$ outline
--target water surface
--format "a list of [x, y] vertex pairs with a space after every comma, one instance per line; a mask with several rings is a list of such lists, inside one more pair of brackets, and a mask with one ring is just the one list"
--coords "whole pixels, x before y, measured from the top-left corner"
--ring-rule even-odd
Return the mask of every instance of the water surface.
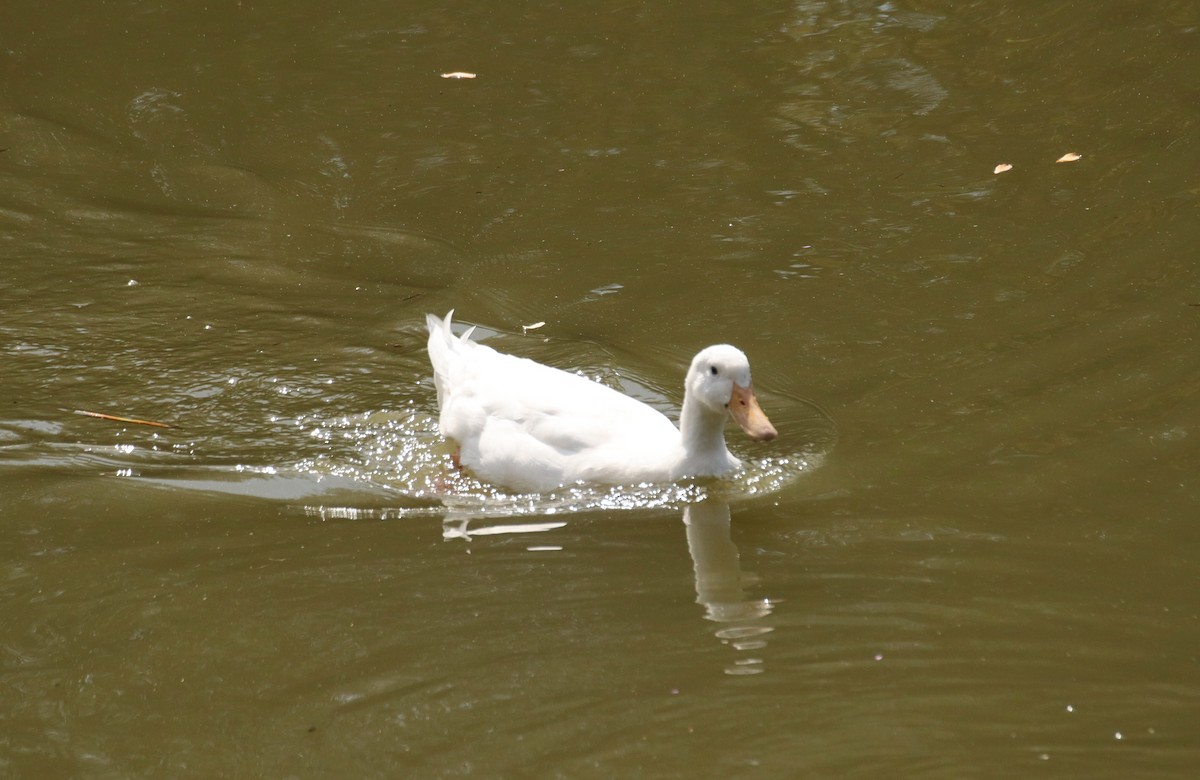
[[[534, 5], [267, 4], [172, 8], [131, 1], [57, 18], [19, 1], [0, 11], [0, 366], [0, 767], [6, 776], [727, 777], [1189, 777], [1200, 760], [1197, 577], [1200, 296], [1194, 250], [1200, 242], [1200, 16], [1192, 3], [905, 3], [807, 2], [555, 9]], [[750, 354], [759, 398], [782, 436], [766, 446], [729, 438], [750, 469], [729, 482], [505, 496], [453, 472], [432, 421], [436, 406], [424, 351], [423, 314], [453, 309], [491, 345], [589, 375], [676, 414], [684, 369], [699, 347], [728, 340]], [[169, 430], [76, 415], [76, 409], [164, 422]]]

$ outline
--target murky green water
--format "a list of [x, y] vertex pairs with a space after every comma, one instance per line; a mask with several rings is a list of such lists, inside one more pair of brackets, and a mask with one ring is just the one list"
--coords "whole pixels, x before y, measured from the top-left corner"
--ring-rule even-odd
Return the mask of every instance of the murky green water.
[[[539, 5], [237, 4], [180, 9], [136, 2], [76, 9], [66, 20], [25, 2], [0, 10], [0, 767], [10, 777], [1014, 777], [1190, 777], [1200, 763], [1199, 563], [1200, 381], [1200, 14], [1193, 2], [1140, 3], [718, 3], [575, 9]], [[751, 355], [759, 399], [782, 435], [766, 446], [729, 438], [751, 468], [733, 482], [509, 497], [454, 473], [436, 432], [422, 317], [454, 308], [491, 345], [594, 376], [673, 412], [687, 362], [702, 345], [729, 340]], [[166, 430], [75, 415], [76, 409], [165, 422]]]

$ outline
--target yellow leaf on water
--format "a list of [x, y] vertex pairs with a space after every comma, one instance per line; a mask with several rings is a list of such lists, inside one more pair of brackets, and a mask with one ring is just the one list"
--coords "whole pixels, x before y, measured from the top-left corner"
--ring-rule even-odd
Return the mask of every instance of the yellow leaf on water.
[[1073, 162], [1082, 158], [1081, 154], [1071, 152], [1063, 155], [1054, 162], [1058, 163]]
[[1003, 163], [996, 165], [993, 171], [994, 174], [999, 174], [1011, 170], [1013, 166], [1007, 163]]

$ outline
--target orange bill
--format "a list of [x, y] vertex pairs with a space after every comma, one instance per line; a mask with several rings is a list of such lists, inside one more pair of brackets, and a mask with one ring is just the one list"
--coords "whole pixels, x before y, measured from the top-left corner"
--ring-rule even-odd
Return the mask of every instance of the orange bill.
[[742, 387], [734, 383], [732, 394], [728, 407], [733, 418], [752, 440], [759, 441], [768, 441], [776, 438], [777, 432], [758, 404], [752, 386]]

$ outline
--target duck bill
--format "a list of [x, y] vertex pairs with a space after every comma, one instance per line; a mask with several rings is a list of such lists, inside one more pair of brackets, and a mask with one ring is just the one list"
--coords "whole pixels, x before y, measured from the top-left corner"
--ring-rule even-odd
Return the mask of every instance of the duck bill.
[[751, 439], [757, 441], [768, 441], [776, 438], [777, 432], [758, 404], [752, 386], [744, 387], [734, 384], [732, 393], [728, 407], [733, 418]]

